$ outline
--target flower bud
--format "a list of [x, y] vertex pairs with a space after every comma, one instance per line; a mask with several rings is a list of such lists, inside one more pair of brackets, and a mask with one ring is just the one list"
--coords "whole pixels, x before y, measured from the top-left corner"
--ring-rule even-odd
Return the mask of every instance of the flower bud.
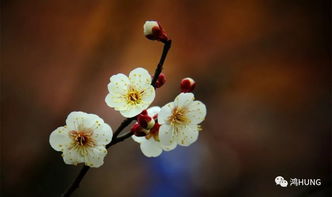
[[140, 113], [143, 115], [148, 115], [148, 114], [147, 110], [144, 110]]
[[161, 87], [165, 84], [166, 80], [165, 74], [161, 73], [158, 78], [156, 82], [156, 88], [160, 88]]
[[144, 129], [137, 123], [136, 123], [132, 126], [131, 131], [133, 134], [134, 132], [134, 135], [139, 137], [146, 136], [148, 132], [149, 131]]
[[160, 22], [154, 21], [146, 21], [143, 27], [144, 29], [144, 33], [145, 37], [151, 40], [157, 40], [163, 42], [168, 41], [168, 38], [166, 32], [164, 31], [159, 23]]
[[145, 128], [143, 129], [149, 130], [154, 126], [155, 122], [155, 120], [149, 116], [147, 115], [139, 114], [137, 117], [137, 121], [140, 127]]
[[194, 89], [196, 85], [195, 81], [191, 78], [187, 77], [187, 78], [182, 79], [180, 84], [181, 92], [185, 92], [184, 93], [188, 92], [192, 92]]

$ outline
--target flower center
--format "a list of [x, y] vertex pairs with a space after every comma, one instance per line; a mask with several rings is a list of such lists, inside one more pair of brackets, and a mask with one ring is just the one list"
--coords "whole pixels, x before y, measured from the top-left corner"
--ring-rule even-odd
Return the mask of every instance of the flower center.
[[142, 99], [142, 93], [144, 92], [140, 92], [136, 90], [133, 89], [129, 90], [129, 91], [127, 95], [127, 103], [133, 105], [135, 105], [141, 103]]
[[92, 131], [71, 131], [70, 134], [73, 140], [73, 147], [75, 148], [92, 147], [95, 145], [95, 142], [93, 138], [92, 137]]
[[188, 111], [184, 108], [175, 107], [172, 111], [172, 113], [168, 120], [169, 120], [169, 122], [173, 125], [185, 124], [186, 123], [189, 121], [187, 117], [186, 116], [186, 111]]

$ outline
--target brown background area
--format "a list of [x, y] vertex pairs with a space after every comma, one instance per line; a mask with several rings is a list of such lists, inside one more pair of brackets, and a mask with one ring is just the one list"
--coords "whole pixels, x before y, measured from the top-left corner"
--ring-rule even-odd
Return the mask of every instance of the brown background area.
[[[63, 125], [67, 115], [72, 111], [77, 110], [98, 114], [115, 129], [122, 120], [120, 114], [107, 107], [104, 101], [110, 76], [121, 72], [127, 74], [135, 67], [142, 66], [152, 73], [161, 53], [162, 44], [144, 39], [142, 28], [144, 21], [152, 19], [159, 20], [173, 40], [173, 45], [166, 62], [164, 72], [167, 76], [167, 85], [158, 90], [154, 105], [162, 105], [174, 99], [178, 93], [179, 79], [190, 76], [197, 80], [196, 97], [207, 105], [208, 114], [198, 141], [192, 147], [181, 149], [181, 154], [188, 155], [194, 159], [180, 161], [187, 179], [174, 187], [176, 196], [295, 196], [307, 191], [311, 187], [297, 187], [283, 188], [275, 186], [274, 179], [278, 174], [287, 178], [321, 178], [324, 186], [330, 178], [331, 139], [330, 130], [330, 89], [329, 34], [330, 26], [329, 15], [330, 1], [229, 0], [188, 0], [150, 1], [126, 0], [108, 1], [104, 0], [60, 1], [51, 0], [15, 1], [2, 1], [2, 23], [1, 132], [1, 196], [58, 196], [68, 185], [79, 171], [78, 167], [64, 165], [58, 152], [53, 151], [48, 142], [49, 133], [57, 127]], [[150, 168], [152, 162], [164, 162], [157, 159], [146, 159], [135, 142], [128, 140], [111, 148], [102, 167], [89, 172], [75, 196], [145, 196], [161, 179]], [[318, 196], [328, 195], [331, 189], [324, 187], [322, 191], [313, 193]], [[175, 151], [162, 155], [163, 160], [174, 157]], [[168, 196], [161, 193], [149, 196]], [[181, 179], [181, 173], [172, 177]], [[166, 183], [180, 182], [172, 179]], [[170, 163], [179, 161], [170, 159]]]

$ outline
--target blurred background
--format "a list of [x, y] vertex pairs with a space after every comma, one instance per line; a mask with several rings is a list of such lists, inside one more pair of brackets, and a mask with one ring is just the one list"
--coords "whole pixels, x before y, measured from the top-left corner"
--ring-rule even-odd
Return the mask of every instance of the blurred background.
[[[179, 147], [174, 151], [163, 153], [159, 158], [146, 158], [141, 152], [138, 144], [130, 139], [111, 148], [102, 167], [88, 172], [75, 196], [181, 197], [222, 196], [329, 196], [331, 149], [330, 61], [330, 1], [294, 0], [290, 1], [268, 0], [175, 0], [161, 1], [116, 0], [75, 1], [55, 0], [45, 1], [41, 0], [25, 1], [2, 1], [2, 25], [1, 118], [1, 196], [59, 196], [72, 181], [79, 171], [80, 167], [65, 165], [59, 153], [51, 148], [48, 141], [50, 133], [56, 128], [65, 124], [66, 117], [72, 111], [77, 110], [98, 114], [115, 129], [123, 119], [119, 113], [106, 106], [104, 101], [110, 76], [121, 72], [127, 74], [136, 67], [144, 67], [153, 73], [162, 51], [162, 44], [147, 40], [143, 35], [144, 20], [159, 20], [173, 41], [163, 72], [167, 75], [167, 84], [159, 89], [153, 105], [162, 105], [173, 100], [179, 92], [179, 82], [182, 78], [190, 76], [196, 80], [195, 97], [207, 104], [208, 114], [198, 141], [188, 148]], [[274, 178], [279, 175], [285, 178], [322, 178], [322, 187], [303, 186], [283, 188], [275, 185]]]

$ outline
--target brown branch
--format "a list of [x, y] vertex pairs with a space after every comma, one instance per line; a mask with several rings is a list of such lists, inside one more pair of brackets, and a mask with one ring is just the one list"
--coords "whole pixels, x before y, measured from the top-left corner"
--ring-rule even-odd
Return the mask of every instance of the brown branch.
[[153, 79], [152, 78], [152, 83], [150, 84], [156, 88], [156, 83], [160, 74], [162, 71], [164, 62], [167, 56], [169, 50], [171, 46], [172, 41], [170, 40], [168, 40], [164, 42], [164, 46], [162, 54], [159, 62], [156, 68]]
[[[107, 149], [112, 146], [132, 136], [134, 134], [131, 132], [129, 132], [122, 136], [118, 137], [118, 136], [132, 121], [136, 119], [136, 117], [131, 117], [133, 118], [128, 118], [122, 121], [120, 125], [115, 131], [113, 135], [112, 141], [108, 144], [106, 146]], [[164, 62], [167, 56], [169, 50], [171, 46], [171, 40], [168, 40], [162, 43], [164, 43], [163, 51], [159, 62], [156, 68], [151, 84], [155, 89], [156, 87], [156, 83], [160, 74], [162, 71]], [[78, 188], [79, 188], [80, 183], [90, 168], [91, 167], [85, 166], [83, 166], [78, 175], [74, 180], [73, 182], [63, 194], [62, 196], [64, 197], [68, 197]]]

